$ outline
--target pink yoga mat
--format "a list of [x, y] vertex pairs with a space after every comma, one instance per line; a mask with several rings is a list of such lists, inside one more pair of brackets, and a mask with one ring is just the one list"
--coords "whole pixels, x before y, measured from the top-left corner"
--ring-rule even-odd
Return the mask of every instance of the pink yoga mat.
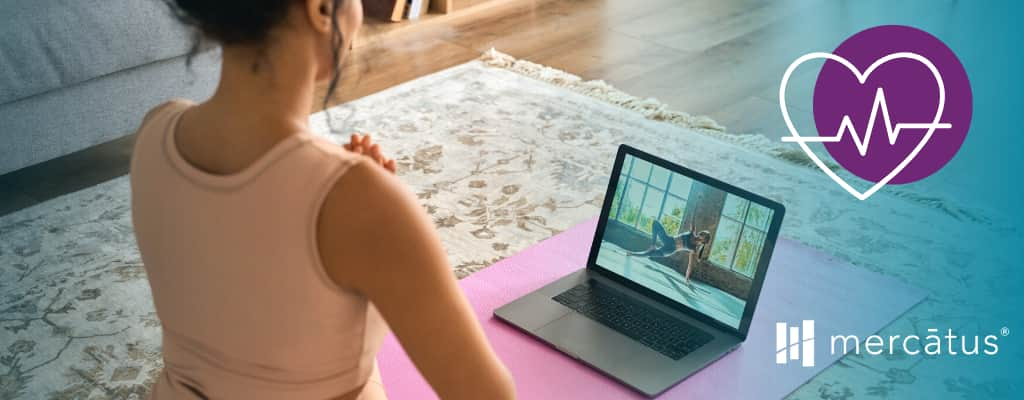
[[[876, 332], [924, 298], [925, 292], [885, 276], [841, 263], [825, 254], [789, 240], [780, 239], [773, 256], [747, 341], [738, 349], [662, 394], [662, 399], [773, 399], [787, 395], [840, 357], [830, 353], [828, 337], [835, 334], [867, 336]], [[514, 376], [519, 399], [616, 399], [643, 398], [640, 394], [579, 363], [493, 317], [493, 309], [584, 266], [596, 226], [594, 218], [459, 281], [472, 304], [494, 349]], [[387, 393], [394, 400], [436, 398], [434, 392], [421, 376], [393, 336], [388, 336], [377, 358]], [[798, 360], [784, 365], [776, 365], [775, 333], [776, 321], [798, 326], [803, 319], [816, 319], [816, 367], [802, 367]]]

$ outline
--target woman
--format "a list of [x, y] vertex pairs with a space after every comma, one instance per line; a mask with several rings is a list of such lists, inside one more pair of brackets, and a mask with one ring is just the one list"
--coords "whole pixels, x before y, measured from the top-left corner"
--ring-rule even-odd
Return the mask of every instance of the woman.
[[393, 176], [394, 162], [385, 158], [368, 137], [356, 137], [343, 149], [310, 133], [307, 121], [317, 84], [328, 83], [328, 97], [338, 81], [340, 61], [363, 20], [360, 0], [175, 0], [169, 2], [180, 17], [223, 46], [220, 82], [212, 98], [200, 104], [174, 100], [150, 111], [139, 130], [131, 168], [133, 223], [163, 329], [164, 370], [150, 393], [153, 399], [379, 399], [385, 397], [374, 357], [389, 326], [421, 373], [443, 399], [501, 399], [514, 397], [511, 378], [490, 347], [468, 303], [459, 290], [431, 222], [406, 188]]
[[[627, 256], [660, 257], [669, 257], [679, 252], [688, 252], [688, 261], [685, 273], [686, 284], [690, 284], [690, 276], [693, 268], [699, 259], [705, 259], [705, 247], [710, 241], [711, 236], [709, 231], [705, 230], [694, 233], [694, 227], [692, 219], [687, 231], [675, 237], [668, 235], [661, 223], [655, 219], [652, 226], [651, 246], [642, 252], [627, 252]], [[656, 246], [659, 240], [663, 242], [661, 246]]]

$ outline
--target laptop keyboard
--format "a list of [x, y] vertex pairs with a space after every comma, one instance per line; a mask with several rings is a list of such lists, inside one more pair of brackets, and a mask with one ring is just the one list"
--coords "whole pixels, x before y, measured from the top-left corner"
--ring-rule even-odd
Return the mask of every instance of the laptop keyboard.
[[677, 319], [673, 316], [592, 280], [587, 283], [576, 286], [552, 298], [557, 302], [566, 306], [672, 359], [678, 360], [711, 341], [713, 336], [692, 325]]

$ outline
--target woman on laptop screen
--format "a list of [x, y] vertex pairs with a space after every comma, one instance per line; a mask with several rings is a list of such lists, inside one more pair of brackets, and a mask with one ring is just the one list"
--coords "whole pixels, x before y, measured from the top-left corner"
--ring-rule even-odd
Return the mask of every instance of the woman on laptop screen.
[[[655, 220], [652, 227], [651, 245], [647, 250], [640, 252], [627, 252], [627, 256], [658, 257], [669, 257], [678, 252], [687, 252], [689, 258], [685, 274], [686, 283], [689, 284], [693, 266], [697, 264], [697, 259], [706, 259], [705, 248], [711, 237], [710, 232], [705, 229], [695, 233], [692, 220], [688, 230], [675, 237], [668, 235], [665, 229], [659, 221]], [[656, 246], [659, 240], [663, 243], [661, 247]]]

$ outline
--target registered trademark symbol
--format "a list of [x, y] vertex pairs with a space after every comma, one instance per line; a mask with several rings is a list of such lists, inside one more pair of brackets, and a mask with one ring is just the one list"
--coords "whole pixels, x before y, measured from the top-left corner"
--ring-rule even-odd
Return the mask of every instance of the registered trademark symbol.
[[1010, 333], [1008, 327], [1004, 327], [1000, 329], [1000, 334], [1005, 337], [1009, 335]]

